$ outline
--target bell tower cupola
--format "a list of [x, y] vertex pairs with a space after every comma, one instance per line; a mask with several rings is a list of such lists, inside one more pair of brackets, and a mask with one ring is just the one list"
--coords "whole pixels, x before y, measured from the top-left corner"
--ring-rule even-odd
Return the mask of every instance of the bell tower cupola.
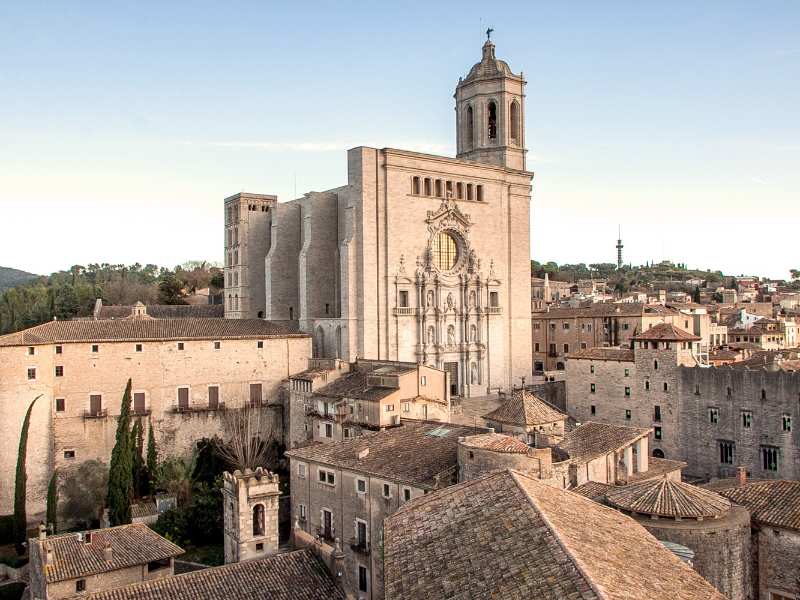
[[482, 60], [474, 65], [465, 78], [460, 78], [455, 91], [457, 139], [457, 158], [484, 163], [494, 164], [518, 170], [525, 170], [526, 166], [524, 135], [524, 90], [526, 83], [522, 73], [515, 75], [506, 62], [496, 58], [494, 43], [490, 40], [491, 28], [482, 49]]

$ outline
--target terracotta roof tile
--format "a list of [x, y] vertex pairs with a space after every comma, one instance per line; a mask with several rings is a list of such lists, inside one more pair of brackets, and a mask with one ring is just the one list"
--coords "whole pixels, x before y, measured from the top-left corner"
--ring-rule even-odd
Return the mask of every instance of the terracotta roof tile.
[[676, 481], [664, 477], [615, 488], [609, 491], [606, 496], [608, 503], [617, 508], [630, 512], [654, 516], [674, 518], [688, 518], [699, 519], [720, 517], [731, 509], [731, 502], [716, 493], [690, 484]]
[[634, 351], [628, 348], [595, 347], [578, 350], [567, 355], [567, 359], [582, 359], [606, 361], [634, 362]]
[[786, 480], [774, 480], [750, 481], [740, 488], [734, 478], [720, 481], [706, 487], [713, 489], [733, 502], [749, 509], [753, 520], [761, 524], [800, 530], [800, 481]]
[[463, 446], [470, 448], [483, 449], [501, 453], [514, 454], [526, 454], [532, 449], [526, 444], [517, 438], [497, 433], [488, 433], [469, 436], [462, 442]]
[[570, 490], [572, 492], [590, 499], [596, 502], [604, 502], [606, 493], [615, 487], [611, 485], [593, 481], [587, 481], [587, 482]]
[[200, 318], [174, 319], [142, 319], [67, 321], [52, 321], [15, 333], [0, 337], [0, 346], [15, 346], [59, 343], [137, 341], [246, 339], [280, 337], [309, 337], [306, 334], [276, 323], [259, 319], [222, 319]]
[[651, 429], [620, 426], [595, 422], [587, 422], [565, 434], [564, 440], [558, 444], [558, 448], [567, 452], [571, 461], [580, 462], [585, 462], [599, 456], [604, 455], [631, 444], [637, 440], [650, 434]]
[[[220, 304], [199, 304], [197, 305], [147, 305], [146, 310], [147, 316], [158, 319], [171, 318], [224, 318], [224, 305]], [[133, 312], [133, 306], [103, 305], [97, 313], [97, 319], [118, 319], [130, 317]]]
[[691, 568], [666, 549], [630, 517], [571, 492], [560, 490], [517, 472], [504, 470], [424, 496], [406, 504], [385, 521], [385, 600], [420, 598], [466, 599], [471, 598], [500, 598], [512, 600], [535, 598], [587, 600], [663, 600], [724, 600], [723, 596]]
[[681, 329], [670, 323], [659, 323], [651, 328], [634, 336], [633, 340], [654, 340], [658, 341], [662, 340], [671, 341], [700, 341], [700, 337]]
[[517, 425], [523, 427], [551, 423], [565, 420], [568, 416], [563, 414], [535, 395], [525, 390], [515, 390], [510, 397], [498, 408], [482, 417], [488, 421]]
[[344, 600], [345, 596], [337, 587], [320, 559], [310, 550], [298, 550], [261, 559], [215, 567], [131, 585], [80, 597], [90, 600], [231, 600], [237, 598], [246, 598], [256, 600]]
[[650, 456], [648, 459], [648, 470], [643, 472], [637, 472], [628, 477], [628, 483], [633, 483], [648, 480], [678, 471], [682, 471], [687, 466], [686, 462], [667, 459]]

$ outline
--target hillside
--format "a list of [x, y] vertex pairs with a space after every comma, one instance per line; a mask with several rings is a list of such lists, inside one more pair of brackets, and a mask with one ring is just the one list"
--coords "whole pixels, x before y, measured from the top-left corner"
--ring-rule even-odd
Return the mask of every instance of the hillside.
[[0, 291], [6, 289], [28, 282], [39, 277], [37, 275], [20, 270], [7, 267], [0, 266]]

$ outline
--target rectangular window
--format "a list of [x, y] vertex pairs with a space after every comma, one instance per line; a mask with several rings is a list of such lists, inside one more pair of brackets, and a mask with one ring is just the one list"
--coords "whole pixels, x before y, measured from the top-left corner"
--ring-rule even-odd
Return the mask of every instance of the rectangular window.
[[420, 385], [422, 386], [426, 386], [426, 376], [421, 376], [420, 381]]
[[563, 344], [563, 350], [565, 354], [568, 353], [569, 353], [569, 344], [565, 344], [567, 343]]
[[253, 408], [257, 407], [261, 407], [262, 403], [262, 385], [259, 383], [254, 383], [249, 385], [250, 395], [250, 407]]
[[741, 411], [742, 425], [743, 428], [750, 428], [752, 424], [752, 413], [748, 411]]
[[135, 347], [135, 352], [137, 352], [139, 353], [143, 351], [143, 345], [141, 344], [136, 344]]
[[298, 507], [299, 516], [300, 520], [305, 520], [306, 518], [306, 508], [305, 504], [299, 504]]
[[385, 406], [385, 412], [393, 412], [394, 410], [394, 405], [392, 404], [388, 404], [386, 405]]
[[660, 422], [662, 418], [661, 415], [661, 408], [659, 405], [655, 405], [654, 408], [654, 412], [653, 417], [654, 421], [659, 422]]
[[297, 471], [298, 473], [298, 477], [302, 479], [306, 479], [306, 466], [304, 463], [300, 463], [299, 462]]
[[29, 356], [31, 356], [35, 355], [35, 347], [28, 347], [27, 352]]
[[136, 392], [133, 396], [133, 412], [139, 414], [143, 414], [145, 411], [145, 393], [141, 392]]
[[595, 405], [591, 405], [590, 408], [590, 413], [592, 416], [596, 415], [596, 407]]
[[762, 446], [761, 448], [762, 464], [764, 471], [777, 472], [779, 464], [779, 450], [777, 447], [767, 446]]
[[27, 371], [27, 379], [30, 380], [35, 380], [36, 378], [36, 368], [28, 368]]
[[624, 369], [624, 377], [629, 377], [630, 373], [629, 369], [625, 368], [627, 369]]
[[402, 307], [408, 307], [408, 291], [402, 289], [399, 293], [399, 306]]
[[383, 497], [386, 498], [391, 498], [391, 492], [390, 485], [384, 482], [383, 487]]
[[540, 352], [540, 345], [538, 342], [534, 344], [534, 351], [536, 352]]
[[257, 341], [257, 349], [263, 349], [264, 345], [264, 342], [262, 341]]
[[405, 413], [409, 413], [410, 411], [410, 402], [403, 402], [402, 405], [402, 411]]
[[62, 354], [63, 352], [63, 347], [60, 345], [56, 345], [55, 348], [55, 353], [58, 354]]
[[569, 330], [570, 328], [570, 327], [569, 323], [565, 322], [562, 325], [562, 329], [565, 330]]
[[590, 386], [590, 393], [594, 394], [595, 392], [596, 394], [596, 385], [595, 383], [591, 383]]
[[95, 344], [94, 343], [91, 347], [91, 352], [94, 353], [99, 353], [99, 345]]
[[185, 349], [185, 346], [184, 342], [178, 342], [177, 345], [177, 350], [181, 351]]
[[56, 412], [64, 412], [65, 410], [65, 399], [63, 398], [56, 398]]
[[82, 592], [86, 591], [86, 583], [85, 579], [80, 579], [76, 581], [75, 586], [75, 591], [78, 592]]
[[343, 436], [346, 440], [347, 439], [351, 438], [351, 432], [350, 428], [346, 427], [344, 427], [343, 430]]
[[590, 373], [593, 374], [595, 373], [595, 367], [594, 365], [590, 365]]
[[581, 349], [587, 349], [587, 344], [585, 342], [581, 342], [581, 346], [580, 344]]
[[410, 488], [404, 488], [403, 491], [403, 497], [406, 502], [411, 500], [412, 493]]
[[662, 429], [660, 426], [656, 426], [655, 428], [654, 426], [654, 438], [657, 440], [661, 440], [663, 436], [662, 435]]
[[217, 341], [216, 340], [213, 344], [214, 350], [220, 350], [221, 348], [221, 342]]
[[55, 376], [58, 377], [62, 377], [64, 373], [64, 367], [58, 364], [55, 368]]
[[367, 543], [367, 523], [361, 520], [356, 520], [356, 541], [358, 546], [362, 547], [366, 547]]
[[356, 480], [356, 489], [357, 493], [361, 494], [366, 493], [367, 488], [366, 487], [366, 480], [360, 478]]
[[720, 459], [721, 464], [734, 464], [734, 454], [735, 446], [734, 442], [730, 441], [719, 441]]
[[332, 438], [332, 424], [328, 423], [324, 423], [324, 437], [328, 438]]
[[491, 291], [493, 292], [490, 292], [490, 307], [499, 307], [499, 293], [495, 291]]
[[782, 418], [782, 430], [785, 432], [791, 432], [792, 430], [792, 417], [788, 415], [783, 415]]
[[98, 394], [96, 395], [90, 395], [90, 414], [94, 416], [99, 416], [102, 411], [102, 396]]
[[624, 389], [624, 393], [625, 397], [630, 397], [631, 395], [631, 387], [627, 386]]
[[476, 200], [480, 202], [481, 200], [482, 202], [484, 198], [483, 191], [483, 185], [477, 185], [476, 188]]
[[215, 410], [219, 408], [219, 386], [208, 386], [208, 405], [210, 409]]
[[256, 551], [258, 552], [262, 552], [264, 548], [264, 544], [262, 543], [257, 543], [256, 546]]
[[189, 408], [189, 388], [182, 387], [184, 388], [178, 388], [178, 409], [185, 410]]
[[358, 570], [358, 583], [360, 592], [365, 593], [368, 591], [368, 572], [366, 567], [359, 565]]
[[64, 459], [71, 460], [75, 458], [75, 451], [73, 450], [65, 450], [63, 453]]
[[719, 421], [719, 409], [714, 407], [710, 407], [712, 408], [709, 408], [709, 422], [713, 424], [717, 424]]
[[631, 420], [631, 411], [630, 409], [626, 409], [625, 412], [625, 419], [627, 420]]

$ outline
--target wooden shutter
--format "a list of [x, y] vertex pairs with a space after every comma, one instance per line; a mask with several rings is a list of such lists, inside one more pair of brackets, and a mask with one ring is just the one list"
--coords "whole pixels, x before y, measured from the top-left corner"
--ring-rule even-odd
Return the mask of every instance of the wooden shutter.
[[179, 409], [188, 409], [189, 405], [189, 388], [178, 388], [178, 405]]
[[135, 413], [140, 413], [140, 414], [145, 412], [145, 394], [140, 392], [138, 393], [134, 393], [134, 397], [133, 408]]
[[90, 414], [97, 416], [100, 415], [102, 408], [102, 399], [101, 395], [90, 395]]
[[262, 386], [259, 382], [255, 384], [250, 384], [250, 407], [260, 407], [262, 403]]
[[209, 386], [208, 391], [208, 396], [209, 408], [213, 409], [217, 409], [219, 406], [219, 390], [218, 386]]

